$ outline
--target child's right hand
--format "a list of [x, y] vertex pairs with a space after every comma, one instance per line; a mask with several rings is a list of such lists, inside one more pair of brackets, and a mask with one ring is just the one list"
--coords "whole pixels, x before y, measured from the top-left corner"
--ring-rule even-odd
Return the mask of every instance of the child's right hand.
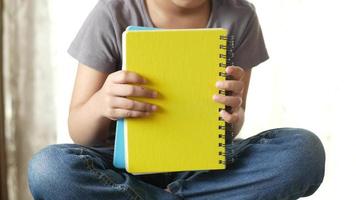
[[137, 74], [133, 72], [123, 71], [118, 71], [109, 75], [106, 80], [102, 88], [98, 92], [99, 98], [102, 103], [102, 114], [103, 116], [112, 120], [117, 120], [121, 118], [136, 117], [144, 117], [157, 110], [157, 106], [150, 104], [129, 99], [128, 97], [136, 97], [157, 98], [157, 92], [146, 88], [137, 84], [143, 84], [147, 82], [144, 78]]

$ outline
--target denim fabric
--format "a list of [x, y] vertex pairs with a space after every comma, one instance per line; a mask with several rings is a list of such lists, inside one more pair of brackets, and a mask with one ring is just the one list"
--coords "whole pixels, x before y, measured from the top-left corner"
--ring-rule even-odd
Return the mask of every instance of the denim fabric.
[[[101, 147], [93, 148], [73, 144], [53, 145], [42, 150], [33, 157], [29, 166], [29, 186], [35, 200], [72, 200], [81, 199], [90, 200], [94, 199], [109, 200], [176, 200], [181, 199], [204, 200], [222, 200], [256, 200], [260, 199], [267, 200], [288, 200], [310, 195], [314, 193], [320, 185], [324, 177], [325, 155], [322, 143], [313, 133], [303, 129], [281, 128], [266, 131], [245, 140], [239, 140], [234, 144], [235, 150], [235, 162], [229, 164], [225, 170], [165, 173], [160, 174], [132, 175], [123, 170], [115, 169], [112, 165], [113, 148], [107, 148]], [[170, 189], [171, 193], [165, 191], [166, 186]]]

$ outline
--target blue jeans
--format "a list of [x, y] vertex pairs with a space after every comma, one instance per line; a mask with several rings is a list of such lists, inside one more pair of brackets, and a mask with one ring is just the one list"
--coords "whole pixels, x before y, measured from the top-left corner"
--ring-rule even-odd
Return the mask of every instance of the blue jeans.
[[[109, 200], [176, 200], [180, 199], [203, 200], [213, 199], [222, 200], [256, 200], [260, 199], [267, 200], [277, 199], [282, 200], [296, 199], [313, 194], [321, 184], [324, 176], [325, 156], [323, 145], [316, 135], [304, 129], [284, 128], [269, 130], [247, 139], [237, 141], [238, 148], [237, 153], [238, 159], [224, 170], [168, 173], [144, 175], [132, 175], [123, 170], [115, 169], [112, 165], [113, 148], [94, 147], [86, 147], [74, 144], [54, 145], [47, 147], [35, 155], [29, 164], [29, 186], [35, 200], [47, 199], [52, 200], [72, 200], [81, 199], [90, 200], [94, 199]], [[164, 191], [168, 187], [172, 193]]]

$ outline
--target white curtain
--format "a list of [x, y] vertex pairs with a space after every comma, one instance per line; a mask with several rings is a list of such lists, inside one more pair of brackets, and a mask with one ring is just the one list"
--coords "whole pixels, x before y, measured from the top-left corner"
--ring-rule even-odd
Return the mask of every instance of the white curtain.
[[6, 136], [7, 147], [9, 199], [13, 200], [32, 199], [29, 193], [27, 183], [27, 164], [32, 154], [49, 143], [55, 142], [56, 136], [56, 132], [55, 106], [54, 101], [55, 97], [54, 84], [54, 67], [51, 61], [52, 55], [49, 12], [48, 5], [48, 0], [4, 0], [4, 65]]

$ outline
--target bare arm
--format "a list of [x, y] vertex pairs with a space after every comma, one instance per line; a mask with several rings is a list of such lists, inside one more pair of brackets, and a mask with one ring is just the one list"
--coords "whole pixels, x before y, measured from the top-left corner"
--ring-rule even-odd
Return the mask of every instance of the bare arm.
[[128, 96], [138, 96], [154, 98], [157, 94], [141, 86], [135, 86], [130, 84], [142, 84], [146, 81], [137, 74], [130, 72], [120, 71], [109, 74], [97, 71], [89, 67], [82, 64], [79, 64], [71, 101], [68, 122], [69, 132], [71, 137], [75, 143], [83, 145], [89, 145], [103, 141], [108, 137], [110, 124], [116, 119], [128, 117], [141, 117], [148, 116], [150, 112], [154, 112], [157, 108], [152, 105], [127, 99]]
[[103, 85], [108, 75], [109, 74], [102, 73], [90, 68], [87, 66], [79, 64], [72, 96], [68, 121], [69, 133], [74, 142], [80, 144], [87, 145], [96, 141], [104, 139], [107, 135], [108, 130], [111, 120], [102, 116], [100, 110], [98, 95], [97, 93]]

